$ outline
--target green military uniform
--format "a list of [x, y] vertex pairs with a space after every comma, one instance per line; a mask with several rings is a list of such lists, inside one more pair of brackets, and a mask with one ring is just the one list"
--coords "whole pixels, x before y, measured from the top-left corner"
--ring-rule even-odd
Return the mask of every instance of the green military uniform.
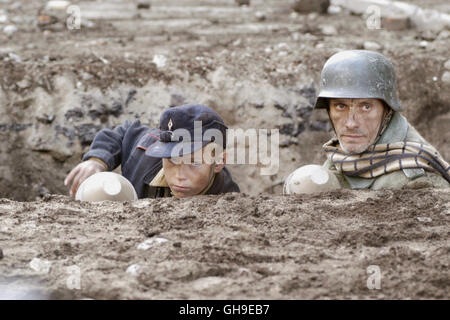
[[[446, 188], [450, 187], [450, 183], [445, 180], [440, 174], [422, 169], [403, 169], [392, 172], [373, 178], [352, 177], [339, 172], [334, 164], [328, 158], [322, 166], [334, 173], [338, 179], [342, 188], [360, 189], [367, 188], [374, 190], [385, 189], [395, 189], [408, 188], [412, 189], [429, 187], [442, 188]], [[376, 144], [383, 144], [404, 141], [421, 143], [437, 152], [408, 122], [399, 112], [395, 112], [389, 124]]]

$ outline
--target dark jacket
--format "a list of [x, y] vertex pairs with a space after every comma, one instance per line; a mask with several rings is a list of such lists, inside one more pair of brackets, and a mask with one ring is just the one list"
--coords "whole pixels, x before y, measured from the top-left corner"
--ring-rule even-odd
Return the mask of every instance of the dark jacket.
[[[133, 185], [139, 198], [154, 197], [162, 197], [164, 193], [163, 187], [150, 187], [149, 184], [162, 168], [162, 159], [146, 156], [145, 152], [148, 147], [159, 139], [159, 130], [150, 128], [140, 124], [139, 119], [132, 123], [128, 120], [124, 124], [113, 129], [103, 129], [96, 135], [90, 149], [83, 157], [83, 161], [93, 157], [98, 158], [106, 163], [110, 171], [121, 165], [122, 175], [130, 181]], [[226, 167], [221, 172], [217, 174], [212, 186], [205, 194], [217, 194], [231, 192], [240, 192], [239, 187], [232, 179], [231, 175]]]

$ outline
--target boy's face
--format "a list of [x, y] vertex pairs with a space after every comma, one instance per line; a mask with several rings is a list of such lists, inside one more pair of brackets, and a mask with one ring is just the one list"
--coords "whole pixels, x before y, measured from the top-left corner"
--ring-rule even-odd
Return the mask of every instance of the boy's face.
[[329, 100], [329, 114], [341, 146], [344, 151], [348, 153], [356, 154], [364, 152], [367, 148], [375, 142], [384, 116], [385, 108], [383, 102], [378, 99], [338, 99], [333, 98]]
[[[163, 158], [163, 165], [166, 182], [167, 182], [174, 196], [180, 198], [194, 196], [200, 194], [209, 184], [213, 178], [215, 173], [219, 172], [223, 169], [224, 164], [211, 163], [210, 158], [206, 161], [207, 156], [205, 151], [206, 147], [190, 154], [175, 158]], [[222, 156], [225, 157], [225, 152]]]

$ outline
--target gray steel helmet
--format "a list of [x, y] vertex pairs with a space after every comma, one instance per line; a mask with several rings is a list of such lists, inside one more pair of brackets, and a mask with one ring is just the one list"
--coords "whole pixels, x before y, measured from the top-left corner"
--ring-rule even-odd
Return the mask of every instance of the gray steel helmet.
[[314, 108], [328, 108], [327, 98], [374, 98], [381, 99], [395, 111], [402, 111], [403, 109], [398, 99], [397, 92], [395, 73], [392, 63], [383, 55], [377, 52], [362, 50], [350, 50], [337, 53], [329, 58], [322, 69], [321, 76], [320, 91], [315, 104]]

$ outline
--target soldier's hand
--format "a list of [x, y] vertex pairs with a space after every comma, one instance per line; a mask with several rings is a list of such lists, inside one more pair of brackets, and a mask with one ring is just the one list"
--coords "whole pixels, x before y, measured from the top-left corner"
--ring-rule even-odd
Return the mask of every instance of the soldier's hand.
[[70, 194], [73, 198], [82, 182], [90, 176], [98, 172], [107, 171], [106, 164], [102, 164], [101, 162], [94, 160], [89, 159], [89, 160], [84, 161], [79, 164], [74, 168], [71, 171], [66, 177], [63, 184], [67, 185], [72, 182], [70, 189]]

